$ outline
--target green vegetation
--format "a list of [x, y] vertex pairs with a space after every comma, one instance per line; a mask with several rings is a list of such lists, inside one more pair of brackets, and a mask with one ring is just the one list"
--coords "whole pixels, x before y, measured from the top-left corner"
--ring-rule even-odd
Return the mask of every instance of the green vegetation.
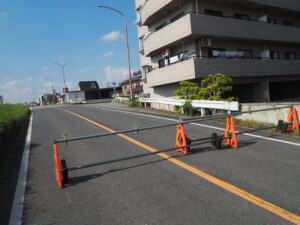
[[198, 114], [198, 112], [197, 108], [196, 108], [192, 106], [192, 102], [189, 100], [190, 101], [186, 101], [182, 107], [183, 113], [188, 116], [194, 116]]
[[237, 100], [237, 98], [233, 97], [226, 97], [226, 95], [232, 91], [232, 79], [224, 74], [218, 73], [216, 74], [209, 74], [207, 78], [201, 80], [201, 86], [203, 87], [199, 87], [196, 83], [188, 81], [183, 81], [179, 83], [180, 87], [178, 90], [174, 91], [174, 92], [178, 97], [179, 95], [179, 99], [192, 100], [217, 100], [230, 101]]
[[129, 99], [129, 106], [132, 107], [140, 107], [140, 102], [138, 100], [140, 99], [136, 97], [132, 97], [134, 98]]
[[209, 74], [208, 77], [202, 80], [201, 81], [202, 88], [200, 90], [200, 96], [205, 100], [214, 100], [221, 101], [223, 100], [228, 101], [232, 101], [237, 99], [233, 97], [224, 97], [227, 93], [232, 91], [232, 79], [224, 74], [220, 73], [216, 73], [218, 74]]
[[175, 111], [183, 111], [185, 115], [192, 116], [198, 114], [197, 109], [192, 106], [192, 100], [204, 100], [227, 101], [233, 101], [238, 99], [234, 97], [230, 97], [226, 96], [232, 91], [232, 79], [224, 74], [219, 73], [215, 74], [209, 74], [207, 78], [201, 80], [201, 88], [196, 83], [188, 81], [183, 81], [179, 83], [180, 87], [179, 89], [173, 92], [181, 99], [186, 100], [185, 104], [181, 107], [174, 108]]
[[28, 117], [29, 113], [29, 108], [24, 106], [25, 105], [17, 104], [1, 104], [0, 107], [0, 134], [2, 134], [6, 132], [7, 130], [13, 126], [13, 124], [16, 124], [23, 121]]
[[[234, 122], [236, 126], [244, 127], [246, 128], [261, 129], [263, 128], [275, 126], [275, 124], [259, 122], [254, 120], [242, 120], [234, 118]], [[213, 120], [213, 121], [226, 124], [226, 118], [221, 118], [223, 119], [217, 119]], [[275, 128], [271, 129], [269, 130], [275, 131]]]
[[178, 97], [179, 95], [179, 99], [192, 100], [197, 100], [201, 99], [200, 92], [201, 88], [196, 85], [198, 84], [188, 81], [183, 81], [179, 83], [180, 87], [179, 89], [174, 91], [174, 92]]

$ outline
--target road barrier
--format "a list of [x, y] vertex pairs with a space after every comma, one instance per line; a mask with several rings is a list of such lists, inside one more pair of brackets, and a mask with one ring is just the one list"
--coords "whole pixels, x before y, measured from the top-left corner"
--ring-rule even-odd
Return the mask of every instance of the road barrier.
[[[53, 149], [54, 153], [54, 157], [56, 180], [59, 188], [63, 188], [69, 179], [68, 172], [74, 170], [90, 167], [95, 165], [99, 165], [99, 163], [69, 168], [67, 166], [66, 159], [59, 160], [59, 155], [58, 144], [63, 143], [68, 144], [68, 142], [75, 141], [84, 140], [92, 138], [103, 137], [134, 132], [138, 134], [141, 131], [156, 129], [173, 126], [176, 126], [175, 146], [174, 150], [181, 152], [186, 155], [189, 154], [190, 147], [193, 146], [210, 143], [217, 149], [221, 149], [223, 144], [225, 146], [230, 146], [234, 148], [238, 148], [238, 144], [237, 135], [275, 128], [283, 133], [290, 131], [299, 132], [299, 120], [297, 110], [292, 106], [285, 106], [283, 107], [271, 108], [240, 112], [221, 115], [209, 116], [195, 119], [181, 120], [181, 119], [176, 123], [139, 128], [137, 125], [134, 129], [124, 130], [107, 133], [85, 136], [70, 138], [66, 135], [65, 135], [64, 139], [54, 141]], [[258, 129], [248, 130], [241, 132], [236, 132], [233, 116], [245, 113], [251, 113], [272, 110], [281, 109], [284, 108], [290, 108], [287, 122], [279, 120], [277, 125], [275, 126]], [[201, 138], [193, 140], [189, 139], [185, 131], [184, 126], [185, 124], [189, 124], [197, 122], [212, 120], [222, 118], [227, 118], [225, 131], [223, 136], [220, 136], [214, 132], [210, 137]]]

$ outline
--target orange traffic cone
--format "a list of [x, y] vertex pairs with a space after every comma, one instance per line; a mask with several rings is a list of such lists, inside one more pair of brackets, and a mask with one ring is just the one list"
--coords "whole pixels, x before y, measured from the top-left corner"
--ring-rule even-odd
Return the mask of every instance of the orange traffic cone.
[[[187, 146], [189, 142], [187, 137], [185, 133], [184, 126], [182, 124], [178, 124], [177, 126], [176, 137], [176, 143], [175, 147], [178, 148], [178, 147]], [[185, 148], [176, 149], [176, 151], [178, 151], [183, 152], [186, 156], [189, 152], [189, 147], [183, 147]]]
[[55, 166], [56, 180], [59, 187], [61, 190], [63, 187], [62, 177], [61, 175], [60, 162], [59, 157], [58, 148], [57, 144], [55, 144], [53, 145], [54, 153], [54, 162]]
[[238, 145], [236, 136], [236, 132], [233, 118], [232, 117], [228, 117], [226, 123], [226, 128], [224, 136], [224, 145], [227, 146], [231, 146], [235, 148], [238, 148]]
[[299, 119], [298, 114], [296, 108], [292, 107], [291, 107], [289, 111], [287, 122], [289, 124], [288, 126], [288, 130], [291, 131], [295, 131], [299, 132], [300, 131], [299, 126]]

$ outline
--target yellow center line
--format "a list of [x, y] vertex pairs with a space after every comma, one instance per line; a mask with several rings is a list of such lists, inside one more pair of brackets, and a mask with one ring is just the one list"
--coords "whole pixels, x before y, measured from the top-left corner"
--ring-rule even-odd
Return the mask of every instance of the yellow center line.
[[[196, 175], [224, 189], [252, 203], [263, 208], [268, 211], [278, 216], [283, 218], [288, 221], [298, 225], [300, 225], [300, 217], [297, 215], [266, 201], [252, 194], [237, 187], [219, 179], [208, 174], [200, 170], [170, 156], [164, 153], [157, 153], [157, 155], [175, 164]], [[65, 109], [59, 108], [61, 110], [71, 114], [97, 126], [109, 132], [115, 132], [115, 130], [109, 128], [96, 122], [78, 114]], [[138, 141], [123, 134], [118, 134], [118, 136], [123, 138], [151, 152], [158, 152], [158, 150], [153, 148]]]

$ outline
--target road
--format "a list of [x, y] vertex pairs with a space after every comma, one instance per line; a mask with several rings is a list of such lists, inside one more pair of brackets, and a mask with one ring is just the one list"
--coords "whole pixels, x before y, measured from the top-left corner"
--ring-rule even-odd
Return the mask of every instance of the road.
[[[111, 136], [68, 143], [59, 145], [60, 157], [66, 160], [69, 167], [99, 162], [99, 165], [69, 172], [70, 184], [63, 189], [58, 189], [55, 179], [52, 148], [53, 140], [62, 138], [65, 132], [71, 137], [108, 132], [104, 129], [122, 130], [133, 128], [137, 123], [140, 127], [172, 123], [176, 116], [157, 115], [153, 116], [154, 113], [126, 111], [114, 103], [105, 103], [82, 106], [64, 106], [60, 108], [37, 108], [33, 110], [33, 124], [23, 221], [24, 225], [62, 225], [69, 224], [76, 225], [105, 224], [168, 224], [172, 225], [179, 224], [229, 225], [236, 224], [300, 224], [300, 146], [300, 139], [267, 133], [259, 133], [255, 136], [238, 135], [240, 149], [215, 150], [208, 144], [193, 147], [190, 154], [186, 156], [173, 150], [167, 150], [174, 146], [176, 127], [171, 127], [120, 136]], [[204, 125], [185, 125], [188, 136], [192, 139], [210, 136], [212, 132], [222, 133], [222, 126], [206, 122]], [[287, 143], [272, 141], [273, 139], [287, 141]], [[271, 137], [271, 140], [261, 138], [261, 136]], [[162, 150], [159, 154], [153, 151]]]

